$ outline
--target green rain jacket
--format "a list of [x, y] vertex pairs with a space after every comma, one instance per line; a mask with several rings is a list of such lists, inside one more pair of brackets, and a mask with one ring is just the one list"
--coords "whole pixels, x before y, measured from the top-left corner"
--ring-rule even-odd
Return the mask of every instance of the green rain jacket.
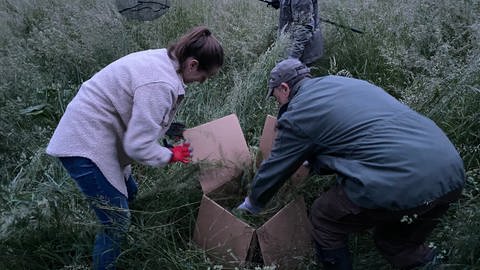
[[413, 208], [425, 204], [453, 190], [460, 188], [464, 185], [465, 177], [463, 162], [455, 148], [441, 129], [432, 121], [401, 103], [382, 89], [365, 81], [337, 76], [328, 76], [302, 80], [292, 89], [293, 95], [286, 110], [278, 120], [278, 130], [270, 156], [261, 165], [253, 181], [249, 198], [254, 206], [264, 207], [282, 185], [304, 161], [309, 161], [314, 171], [320, 174], [336, 173], [338, 184], [342, 186], [351, 201], [363, 208], [397, 210]]

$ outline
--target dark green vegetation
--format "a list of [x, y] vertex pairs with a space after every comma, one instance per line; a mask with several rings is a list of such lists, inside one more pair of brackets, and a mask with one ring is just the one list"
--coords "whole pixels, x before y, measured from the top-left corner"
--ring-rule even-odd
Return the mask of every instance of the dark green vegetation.
[[[225, 67], [217, 77], [201, 85], [191, 85], [178, 119], [191, 127], [233, 113], [238, 114], [248, 145], [257, 146], [266, 113], [275, 114], [275, 104], [264, 99], [267, 74], [282, 55], [282, 42], [276, 40], [277, 12], [256, 0], [176, 0], [167, 14], [152, 22], [127, 21], [114, 11], [113, 1], [79, 0], [0, 0], [0, 253], [0, 269], [87, 269], [96, 225], [92, 215], [73, 183], [57, 161], [44, 154], [44, 149], [66, 106], [82, 82], [108, 63], [130, 52], [152, 48], [164, 47], [193, 26], [201, 24], [209, 26], [224, 45], [227, 59]], [[429, 240], [441, 250], [445, 258], [444, 269], [480, 269], [480, 2], [475, 0], [403, 1], [368, 1], [320, 0], [321, 16], [366, 31], [361, 35], [326, 24], [322, 24], [326, 45], [326, 56], [316, 64], [315, 75], [344, 74], [367, 80], [379, 85], [407, 104], [436, 121], [446, 132], [460, 151], [468, 171], [468, 180], [463, 199], [455, 205]], [[133, 223], [119, 265], [125, 269], [212, 269], [216, 265], [190, 242], [201, 195], [195, 169], [180, 166], [158, 169], [135, 166], [135, 172], [140, 181], [139, 199], [133, 207]], [[374, 249], [367, 234], [352, 237], [351, 243], [356, 269], [391, 269]], [[317, 187], [326, 186], [325, 179], [311, 178], [302, 190], [308, 202], [314, 199]], [[314, 269], [311, 262], [305, 269]]]

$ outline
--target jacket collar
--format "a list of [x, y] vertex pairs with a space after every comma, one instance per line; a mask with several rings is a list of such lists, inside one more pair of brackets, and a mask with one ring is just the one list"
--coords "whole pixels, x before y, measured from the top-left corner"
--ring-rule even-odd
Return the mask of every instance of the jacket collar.
[[296, 83], [293, 87], [291, 92], [290, 95], [289, 100], [291, 100], [297, 93], [301, 86], [306, 81], [311, 79], [311, 77], [306, 77]]

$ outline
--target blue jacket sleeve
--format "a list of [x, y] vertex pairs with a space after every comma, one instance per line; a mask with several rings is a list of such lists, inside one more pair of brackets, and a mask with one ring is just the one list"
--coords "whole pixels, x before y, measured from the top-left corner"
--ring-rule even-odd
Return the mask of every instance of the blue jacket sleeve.
[[263, 208], [290, 176], [297, 170], [313, 151], [314, 145], [309, 137], [303, 133], [300, 129], [290, 122], [284, 119], [280, 119], [278, 125], [278, 130], [274, 145], [269, 158], [262, 163], [255, 176], [251, 187], [251, 191], [249, 197], [252, 204]]

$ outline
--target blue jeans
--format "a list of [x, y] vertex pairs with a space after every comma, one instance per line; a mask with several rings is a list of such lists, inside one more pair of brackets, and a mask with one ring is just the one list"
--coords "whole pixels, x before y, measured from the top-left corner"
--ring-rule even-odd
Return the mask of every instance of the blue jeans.
[[114, 270], [116, 260], [120, 253], [120, 246], [125, 237], [130, 225], [130, 213], [128, 205], [128, 201], [133, 199], [137, 190], [137, 186], [134, 178], [130, 176], [127, 182], [127, 187], [129, 199], [110, 184], [96, 165], [89, 159], [81, 157], [60, 157], [59, 159], [70, 175], [75, 181], [81, 191], [86, 197], [94, 211], [100, 224], [95, 240], [93, 252], [93, 270]]

